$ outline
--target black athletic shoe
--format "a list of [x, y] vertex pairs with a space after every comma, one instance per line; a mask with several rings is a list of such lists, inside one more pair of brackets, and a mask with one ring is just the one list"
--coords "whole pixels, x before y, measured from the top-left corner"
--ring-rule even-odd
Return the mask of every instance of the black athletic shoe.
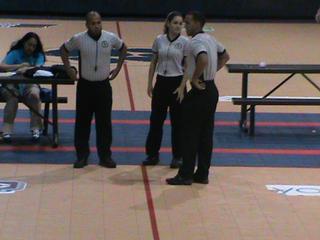
[[4, 134], [2, 134], [2, 138], [4, 143], [8, 144], [12, 143], [12, 139], [10, 134], [6, 133]]
[[116, 168], [117, 165], [116, 164], [114, 160], [110, 157], [107, 158], [102, 160], [100, 160], [99, 165], [103, 167], [110, 168]]
[[160, 156], [155, 156], [153, 157], [147, 157], [145, 161], [144, 161], [141, 163], [145, 166], [154, 166], [158, 164], [160, 160], [159, 157]]
[[172, 185], [191, 185], [193, 181], [192, 179], [185, 179], [178, 175], [176, 176], [175, 177], [166, 179], [167, 184]]
[[88, 165], [87, 160], [88, 159], [83, 158], [78, 160], [74, 163], [73, 167], [76, 168], [83, 168]]
[[200, 177], [196, 172], [193, 176], [193, 182], [195, 183], [204, 184], [208, 184], [209, 182], [209, 181], [208, 177]]

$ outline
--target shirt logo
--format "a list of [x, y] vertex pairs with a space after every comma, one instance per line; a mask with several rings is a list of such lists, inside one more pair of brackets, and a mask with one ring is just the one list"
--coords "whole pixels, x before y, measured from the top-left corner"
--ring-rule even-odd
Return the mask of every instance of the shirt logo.
[[101, 45], [103, 48], [108, 48], [109, 45], [107, 41], [103, 41], [102, 40]]
[[27, 184], [25, 182], [17, 181], [0, 180], [0, 194], [12, 194], [16, 192], [17, 191], [22, 191], [26, 188]]
[[181, 43], [178, 43], [174, 44], [174, 46], [175, 48], [180, 50], [181, 48], [182, 50], [182, 44]]

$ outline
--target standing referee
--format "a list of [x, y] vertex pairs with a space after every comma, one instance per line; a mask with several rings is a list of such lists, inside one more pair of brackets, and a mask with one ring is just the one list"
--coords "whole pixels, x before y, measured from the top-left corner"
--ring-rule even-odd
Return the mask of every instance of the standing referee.
[[[174, 178], [167, 179], [167, 183], [171, 185], [190, 185], [194, 182], [198, 183], [207, 184], [212, 152], [213, 144], [214, 116], [219, 95], [214, 81], [216, 72], [222, 68], [230, 58], [222, 44], [217, 41], [211, 36], [202, 31], [205, 21], [204, 16], [198, 12], [191, 12], [186, 15], [185, 20], [185, 25], [187, 33], [192, 38], [188, 48], [187, 61], [187, 71], [191, 79], [192, 88], [187, 94], [182, 103], [182, 117], [183, 121], [182, 128], [182, 151], [183, 161], [178, 173]], [[196, 159], [198, 160], [197, 169], [194, 174]]]
[[[149, 67], [148, 84], [148, 95], [152, 98], [150, 122], [150, 127], [146, 143], [146, 153], [148, 157], [143, 163], [143, 165], [156, 165], [159, 161], [159, 152], [161, 145], [163, 130], [163, 124], [166, 118], [168, 109], [169, 109], [171, 124], [171, 133], [172, 151], [173, 157], [170, 166], [172, 168], [178, 168], [181, 164], [181, 140], [180, 136], [181, 128], [181, 105], [177, 97], [178, 91], [186, 91], [186, 88], [181, 89], [177, 89], [183, 80], [185, 64], [185, 56], [186, 50], [189, 40], [186, 36], [180, 36], [183, 24], [183, 17], [180, 12], [174, 11], [169, 13], [165, 22], [164, 33], [157, 36], [152, 46], [153, 56]], [[152, 83], [155, 72], [157, 72], [156, 82], [154, 88]]]
[[[87, 165], [87, 161], [90, 153], [89, 142], [90, 131], [93, 114], [95, 114], [96, 128], [96, 139], [98, 155], [100, 159], [99, 165], [109, 168], [115, 168], [116, 164], [111, 157], [112, 128], [111, 123], [112, 97], [112, 89], [109, 81], [113, 80], [119, 73], [126, 55], [127, 49], [122, 40], [118, 38], [115, 34], [102, 30], [102, 20], [99, 13], [92, 11], [86, 14], [86, 23], [87, 31], [76, 34], [69, 40], [61, 46], [60, 50], [62, 60], [71, 79], [76, 80], [76, 73], [71, 69], [68, 57], [71, 50], [77, 50], [80, 52], [79, 67], [80, 78], [77, 85], [76, 102], [76, 116], [74, 142], [77, 155], [77, 160], [74, 164], [74, 168], [81, 168]], [[110, 71], [111, 53], [112, 49], [117, 49], [120, 53], [117, 66], [114, 70]]]

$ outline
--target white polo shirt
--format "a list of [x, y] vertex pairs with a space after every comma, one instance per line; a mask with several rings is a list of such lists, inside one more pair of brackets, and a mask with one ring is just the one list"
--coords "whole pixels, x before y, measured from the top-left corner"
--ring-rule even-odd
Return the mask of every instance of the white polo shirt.
[[206, 33], [201, 32], [196, 35], [192, 38], [188, 47], [188, 54], [187, 58], [188, 70], [188, 74], [191, 79], [195, 70], [197, 57], [201, 53], [207, 53], [208, 59], [208, 64], [204, 71], [203, 76], [203, 80], [210, 81], [214, 80], [217, 70], [218, 59], [218, 55], [225, 53], [225, 47], [213, 37]]
[[76, 50], [80, 50], [80, 76], [85, 79], [91, 81], [98, 81], [105, 80], [110, 76], [110, 71], [111, 53], [112, 49], [121, 49], [123, 45], [123, 41], [113, 33], [105, 31], [102, 31], [100, 38], [96, 42], [87, 32], [83, 32], [76, 34], [69, 40], [64, 44], [65, 48], [69, 51]]
[[186, 48], [189, 41], [187, 37], [179, 35], [176, 39], [170, 40], [166, 34], [160, 34], [155, 40], [152, 47], [152, 51], [158, 55], [158, 61], [156, 69], [157, 74], [164, 76], [172, 77], [179, 76], [183, 75], [184, 71], [183, 70], [183, 60], [187, 53]]

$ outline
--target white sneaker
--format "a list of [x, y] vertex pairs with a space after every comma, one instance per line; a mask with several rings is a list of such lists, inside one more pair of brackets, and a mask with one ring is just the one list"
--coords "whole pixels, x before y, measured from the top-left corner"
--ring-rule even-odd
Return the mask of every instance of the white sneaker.
[[34, 141], [38, 141], [40, 138], [40, 134], [41, 134], [39, 129], [36, 129], [31, 131], [32, 133], [32, 140]]
[[3, 133], [2, 136], [3, 142], [7, 143], [11, 143], [12, 142], [11, 135], [12, 134], [7, 133]]

